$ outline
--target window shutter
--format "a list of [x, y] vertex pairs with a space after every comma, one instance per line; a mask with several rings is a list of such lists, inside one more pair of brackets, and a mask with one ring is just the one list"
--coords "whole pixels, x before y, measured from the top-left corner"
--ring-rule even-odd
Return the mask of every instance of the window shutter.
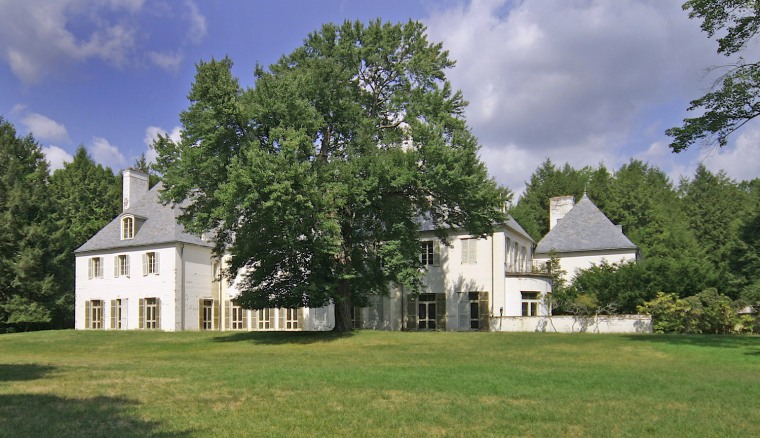
[[232, 329], [231, 317], [232, 313], [232, 304], [231, 300], [226, 302], [225, 311], [225, 319], [224, 324], [227, 329]]
[[300, 330], [304, 330], [304, 310], [301, 306], [297, 311], [297, 319], [298, 329]]
[[93, 277], [93, 267], [94, 263], [93, 258], [89, 258], [88, 261], [88, 279], [92, 279]]
[[468, 239], [469, 241], [469, 246], [468, 250], [469, 254], [469, 263], [472, 264], [477, 264], [477, 240], [475, 239]]
[[198, 306], [198, 326], [199, 330], [204, 330], [204, 300], [200, 298]]
[[144, 329], [145, 327], [144, 315], [145, 313], [145, 301], [142, 297], [141, 299], [140, 297], [139, 302], [138, 316], [139, 315], [138, 321], [139, 320], [138, 324], [140, 329]]
[[458, 306], [458, 324], [459, 330], [464, 331], [470, 331], [470, 308], [469, 293], [465, 292], [460, 292], [457, 294], [459, 299]]
[[143, 276], [147, 276], [148, 272], [148, 257], [147, 253], [143, 253], [142, 256], [142, 268]]
[[446, 308], [445, 293], [437, 293], [436, 296], [436, 326], [437, 330], [442, 331], [446, 331]]
[[110, 316], [111, 324], [111, 329], [117, 329], [118, 325], [118, 313], [117, 300], [111, 300], [110, 312], [111, 312]]
[[408, 297], [407, 304], [407, 330], [417, 330], [417, 300], [412, 297]]
[[128, 313], [128, 299], [126, 298], [122, 298], [121, 301], [121, 325], [122, 329], [127, 329]]
[[161, 316], [161, 305], [160, 298], [155, 298], [156, 306], [156, 312], [155, 310], [156, 318], [156, 329], [161, 330], [162, 330], [161, 325], [160, 314]]
[[212, 305], [212, 314], [213, 318], [212, 329], [215, 330], [219, 330], [220, 328], [220, 315], [221, 313], [220, 304], [219, 300], [213, 300]]
[[285, 321], [285, 317], [287, 310], [286, 308], [279, 308], [277, 309], [278, 315], [278, 327], [276, 327], [280, 330], [284, 330], [286, 327]]
[[250, 318], [250, 322], [251, 324], [249, 328], [253, 329], [254, 330], [258, 330], [258, 315], [259, 311], [255, 309], [249, 311]]
[[479, 323], [480, 331], [490, 331], [490, 327], [489, 302], [488, 292], [479, 292]]
[[160, 270], [159, 267], [159, 253], [155, 251], [154, 256], [155, 265], [154, 268], [154, 274], [157, 275], [158, 275]]
[[268, 318], [269, 328], [273, 330], [275, 329], [275, 324], [274, 326], [275, 320], [275, 315], [276, 309], [274, 308], [269, 308], [267, 314], [268, 314]]
[[130, 276], [130, 256], [128, 255], [124, 255], [125, 259], [125, 269], [126, 277], [129, 278]]
[[106, 260], [102, 257], [98, 257], [98, 264], [99, 268], [96, 270], [95, 275], [99, 278], [104, 278], [104, 260]]
[[436, 239], [433, 243], [433, 265], [436, 266], [441, 266], [441, 249], [440, 242]]
[[89, 329], [91, 325], [90, 317], [91, 319], [91, 301], [86, 301], [85, 304], [85, 329]]
[[117, 255], [115, 256], [114, 257], [114, 278], [118, 278], [119, 276], [119, 256]]

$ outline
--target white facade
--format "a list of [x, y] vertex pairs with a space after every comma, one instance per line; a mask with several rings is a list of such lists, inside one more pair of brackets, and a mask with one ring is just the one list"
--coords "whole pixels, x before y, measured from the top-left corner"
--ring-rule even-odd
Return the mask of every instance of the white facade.
[[[559, 259], [560, 269], [565, 271], [564, 280], [572, 281], [580, 270], [587, 269], [593, 265], [600, 265], [604, 263], [612, 264], [630, 262], [635, 262], [637, 259], [637, 251], [629, 249], [618, 249], [614, 250], [573, 252], [564, 252], [559, 255]], [[546, 254], [534, 257], [535, 263], [541, 265], [545, 265], [550, 259]]]

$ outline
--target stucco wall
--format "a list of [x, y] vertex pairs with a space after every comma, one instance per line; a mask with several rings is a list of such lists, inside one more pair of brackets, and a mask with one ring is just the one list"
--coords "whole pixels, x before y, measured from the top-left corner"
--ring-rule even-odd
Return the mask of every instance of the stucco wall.
[[[558, 254], [561, 269], [565, 271], [565, 279], [570, 281], [577, 275], [577, 271], [583, 269], [587, 269], [593, 265], [599, 265], [606, 261], [608, 263], [632, 262], [636, 260], [636, 252], [633, 250], [609, 250], [606, 251], [563, 253]], [[545, 265], [549, 260], [548, 254], [536, 254], [535, 259], [535, 263]]]
[[[105, 329], [110, 329], [111, 310], [110, 305], [111, 300], [121, 299], [126, 316], [122, 329], [137, 329], [139, 324], [139, 298], [160, 298], [160, 322], [162, 330], [175, 330], [175, 289], [177, 282], [176, 260], [174, 244], [169, 246], [112, 250], [88, 254], [80, 254], [76, 255], [75, 318], [75, 328], [85, 330], [85, 302], [89, 300], [104, 300], [103, 325]], [[159, 273], [143, 275], [142, 255], [149, 251], [153, 251], [159, 254]], [[114, 277], [114, 258], [120, 255], [128, 255], [130, 262], [130, 276]], [[88, 278], [88, 260], [93, 257], [103, 257], [103, 278]]]

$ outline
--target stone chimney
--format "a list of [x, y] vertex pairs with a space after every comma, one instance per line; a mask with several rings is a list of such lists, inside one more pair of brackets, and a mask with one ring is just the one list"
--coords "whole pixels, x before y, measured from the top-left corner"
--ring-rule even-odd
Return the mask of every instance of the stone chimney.
[[574, 196], [561, 196], [559, 197], [550, 198], [549, 219], [549, 230], [553, 229], [556, 225], [574, 206]]
[[129, 168], [123, 171], [123, 210], [126, 210], [136, 204], [149, 190], [149, 178], [147, 174], [135, 169]]

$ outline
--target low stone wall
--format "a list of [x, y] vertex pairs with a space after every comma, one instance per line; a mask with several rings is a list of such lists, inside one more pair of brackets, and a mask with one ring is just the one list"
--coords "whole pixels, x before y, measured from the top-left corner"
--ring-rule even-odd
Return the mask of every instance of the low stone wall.
[[507, 332], [535, 332], [588, 333], [652, 333], [652, 326], [651, 315], [600, 315], [595, 317], [567, 316], [558, 316], [544, 317], [540, 316], [534, 317], [492, 317], [491, 322], [491, 330]]

